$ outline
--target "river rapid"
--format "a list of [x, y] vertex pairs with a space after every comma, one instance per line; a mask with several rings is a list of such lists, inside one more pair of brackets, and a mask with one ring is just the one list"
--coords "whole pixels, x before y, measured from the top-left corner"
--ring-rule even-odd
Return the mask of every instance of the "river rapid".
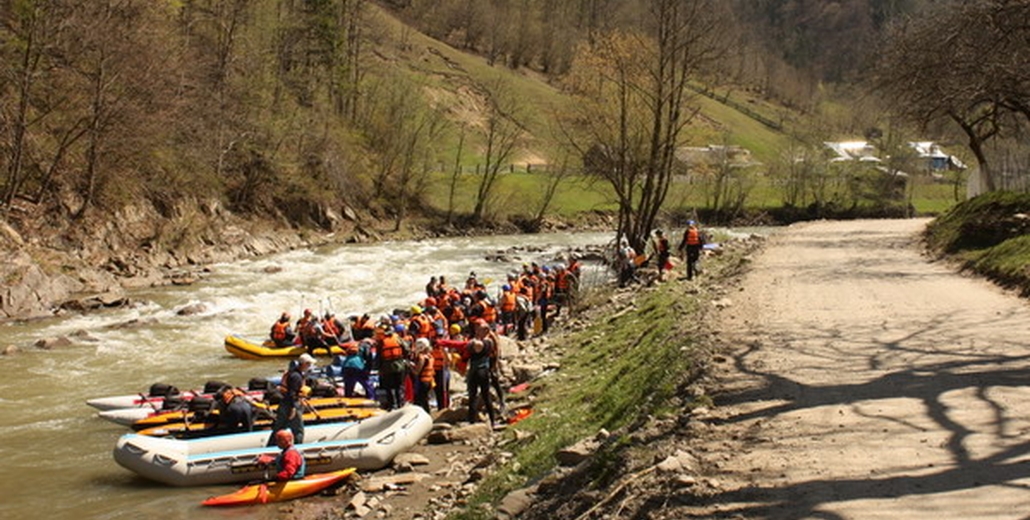
[[[210, 379], [244, 386], [250, 378], [272, 375], [286, 367], [281, 361], [246, 361], [232, 357], [223, 349], [223, 338], [232, 332], [252, 337], [264, 336], [281, 311], [290, 311], [296, 318], [304, 307], [320, 312], [332, 310], [340, 317], [368, 312], [378, 316], [421, 300], [430, 276], [445, 275], [451, 285], [461, 285], [472, 270], [495, 293], [507, 273], [529, 262], [552, 265], [568, 249], [607, 243], [612, 234], [584, 233], [442, 239], [341, 246], [287, 252], [251, 260], [211, 266], [210, 274], [194, 284], [136, 291], [129, 295], [137, 304], [129, 308], [1, 326], [3, 345], [16, 345], [21, 352], [0, 358], [4, 377], [0, 378], [0, 484], [4, 491], [0, 506], [0, 518], [19, 519], [43, 515], [50, 519], [138, 519], [275, 518], [275, 508], [211, 509], [198, 506], [203, 498], [232, 491], [234, 486], [174, 488], [152, 483], [117, 465], [111, 456], [116, 439], [129, 430], [99, 418], [84, 402], [88, 398], [145, 392], [153, 382], [168, 382], [183, 390], [200, 388]], [[46, 351], [31, 347], [37, 339], [69, 335], [74, 344]], [[524, 249], [498, 261], [486, 258], [514, 246]], [[207, 310], [183, 317], [178, 310], [199, 303]], [[93, 340], [74, 337], [76, 331], [86, 331]], [[584, 276], [606, 277], [597, 269]]]

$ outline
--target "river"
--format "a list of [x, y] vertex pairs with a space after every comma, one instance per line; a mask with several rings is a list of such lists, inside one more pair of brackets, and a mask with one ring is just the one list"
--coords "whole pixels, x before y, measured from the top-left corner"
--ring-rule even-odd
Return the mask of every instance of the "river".
[[[508, 272], [527, 262], [553, 264], [558, 253], [575, 247], [608, 242], [611, 234], [587, 233], [443, 239], [339, 246], [287, 252], [251, 260], [211, 266], [211, 273], [192, 285], [139, 290], [129, 294], [138, 304], [130, 308], [4, 325], [1, 346], [14, 345], [21, 349], [16, 355], [0, 356], [4, 377], [0, 379], [0, 484], [4, 491], [0, 506], [0, 518], [19, 519], [45, 514], [48, 519], [139, 519], [273, 518], [275, 508], [209, 509], [198, 506], [208, 496], [230, 492], [234, 487], [173, 488], [149, 482], [118, 466], [110, 455], [116, 441], [127, 429], [96, 417], [95, 411], [84, 403], [87, 398], [143, 392], [154, 382], [167, 382], [183, 389], [199, 388], [210, 379], [244, 385], [250, 377], [271, 375], [284, 368], [276, 361], [246, 361], [232, 357], [223, 349], [223, 339], [229, 332], [261, 337], [283, 310], [297, 315], [304, 308], [322, 311], [331, 309], [341, 317], [363, 312], [379, 314], [422, 300], [429, 277], [444, 274], [452, 285], [461, 284], [472, 270], [489, 281], [493, 293]], [[74, 345], [46, 351], [31, 346], [38, 338], [70, 336]], [[510, 255], [510, 262], [488, 261], [487, 256], [515, 245], [533, 251]], [[207, 309], [195, 315], [179, 316], [178, 309], [200, 303]], [[74, 338], [75, 331], [87, 331], [95, 341]], [[137, 326], [123, 326], [136, 319]]]

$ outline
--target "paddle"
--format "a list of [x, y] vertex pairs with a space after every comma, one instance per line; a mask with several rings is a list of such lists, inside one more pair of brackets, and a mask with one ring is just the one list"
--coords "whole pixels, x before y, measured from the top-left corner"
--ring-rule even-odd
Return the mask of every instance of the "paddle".
[[318, 412], [310, 403], [306, 398], [301, 397], [300, 400], [301, 404], [305, 407], [305, 409], [312, 412], [315, 416], [317, 420], [322, 420], [322, 418]]

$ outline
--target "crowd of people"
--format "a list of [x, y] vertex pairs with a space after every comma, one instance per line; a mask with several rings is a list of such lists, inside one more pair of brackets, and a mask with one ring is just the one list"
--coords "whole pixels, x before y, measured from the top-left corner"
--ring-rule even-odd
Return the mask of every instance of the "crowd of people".
[[[464, 375], [468, 392], [468, 422], [478, 422], [481, 406], [492, 427], [505, 412], [505, 397], [500, 378], [500, 335], [512, 335], [521, 340], [544, 333], [577, 291], [582, 268], [576, 256], [566, 265], [523, 264], [521, 271], [508, 273], [498, 293], [491, 297], [486, 283], [471, 272], [461, 287], [451, 286], [444, 276], [432, 276], [425, 288], [426, 297], [405, 310], [373, 319], [369, 314], [353, 315], [345, 323], [329, 311], [320, 316], [309, 309], [294, 323], [287, 311], [271, 326], [270, 339], [279, 347], [305, 346], [308, 352], [292, 362], [279, 387], [284, 397], [279, 406], [268, 443], [269, 447], [281, 440], [276, 433], [288, 429], [292, 434], [289, 445], [303, 443], [303, 406], [306, 380], [315, 364], [314, 352], [338, 345], [342, 350], [321, 373], [342, 380], [344, 396], [377, 398], [385, 409], [392, 410], [412, 401], [429, 412], [432, 401], [440, 411], [450, 407], [450, 385], [453, 372]], [[670, 244], [662, 230], [654, 231], [644, 254], [638, 254], [624, 241], [618, 251], [619, 284], [625, 285], [636, 279], [636, 270], [653, 259], [657, 262], [659, 281], [672, 269]], [[698, 275], [697, 264], [707, 237], [691, 219], [677, 248], [686, 260], [686, 280]]]
[[469, 393], [468, 422], [478, 422], [480, 406], [493, 426], [505, 412], [505, 398], [500, 379], [500, 336], [511, 335], [523, 339], [546, 332], [577, 290], [581, 267], [578, 257], [573, 257], [568, 265], [542, 266], [535, 263], [522, 265], [522, 271], [508, 273], [497, 294], [489, 295], [487, 285], [490, 280], [481, 280], [473, 271], [461, 287], [451, 286], [445, 276], [432, 276], [425, 288], [425, 298], [406, 309], [375, 318], [368, 314], [351, 316], [343, 323], [330, 311], [320, 316], [309, 309], [294, 323], [290, 314], [284, 311], [271, 327], [270, 340], [280, 347], [306, 346], [307, 352], [291, 363], [279, 386], [284, 398], [279, 405], [268, 445], [275, 444], [277, 431], [290, 430], [295, 443], [303, 443], [304, 430], [302, 417], [305, 383], [316, 363], [313, 353], [336, 345], [342, 350], [321, 373], [342, 380], [344, 396], [378, 398], [385, 409], [395, 409], [411, 401], [429, 411], [432, 403], [440, 410], [450, 407], [450, 385], [453, 372], [464, 375]]

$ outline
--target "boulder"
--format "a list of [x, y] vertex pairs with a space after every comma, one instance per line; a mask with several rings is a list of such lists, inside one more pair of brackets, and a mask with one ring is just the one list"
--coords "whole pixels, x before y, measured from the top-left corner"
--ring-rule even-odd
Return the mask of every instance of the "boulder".
[[57, 348], [66, 347], [72, 345], [72, 342], [66, 337], [60, 336], [62, 337], [57, 337], [43, 338], [36, 341], [33, 345], [37, 348], [45, 350], [50, 350]]
[[528, 509], [535, 501], [534, 497], [537, 488], [535, 487], [524, 488], [513, 491], [506, 495], [501, 501], [497, 508], [498, 518], [504, 519], [509, 518], [517, 518], [520, 514]]
[[203, 303], [195, 303], [182, 307], [175, 313], [180, 316], [190, 316], [200, 314], [206, 312], [208, 309], [207, 305]]
[[571, 446], [562, 449], [554, 454], [560, 466], [575, 466], [588, 459], [599, 448], [600, 444], [595, 438], [582, 440]]

